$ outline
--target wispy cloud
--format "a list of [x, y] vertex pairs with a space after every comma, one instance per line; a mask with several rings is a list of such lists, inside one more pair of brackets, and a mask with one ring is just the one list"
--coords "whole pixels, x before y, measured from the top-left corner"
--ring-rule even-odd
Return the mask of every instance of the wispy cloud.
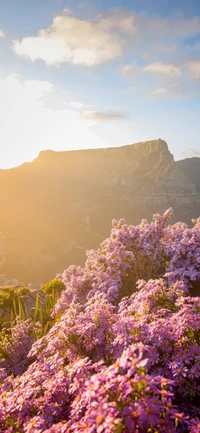
[[161, 96], [166, 94], [169, 93], [169, 90], [165, 88], [158, 88], [153, 91], [149, 93], [149, 96]]
[[4, 38], [5, 37], [5, 33], [0, 29], [0, 38]]
[[119, 112], [100, 112], [90, 111], [86, 111], [82, 114], [82, 118], [88, 120], [96, 122], [103, 122], [119, 120], [123, 119], [126, 117], [125, 113]]
[[134, 68], [133, 64], [127, 64], [123, 66], [121, 70], [121, 74], [124, 76], [132, 74], [133, 70], [134, 70]]
[[152, 33], [155, 32], [161, 35], [168, 36], [169, 41], [173, 38], [180, 39], [192, 36], [198, 35], [200, 32], [200, 16], [189, 17], [185, 17], [179, 13], [166, 18], [166, 17], [142, 15], [140, 17], [140, 23], [146, 23], [148, 29], [151, 29]]
[[129, 87], [125, 89], [124, 88], [124, 93], [129, 94], [131, 94], [135, 92], [137, 88], [136, 86], [131, 86]]
[[193, 59], [189, 60], [186, 64], [186, 66], [193, 77], [199, 79], [200, 77], [200, 59]]
[[190, 148], [192, 149], [189, 149], [184, 152], [184, 156], [189, 157], [200, 157], [200, 151], [196, 150], [198, 149]]
[[144, 67], [143, 70], [145, 72], [149, 72], [153, 74], [157, 74], [166, 76], [179, 77], [181, 74], [181, 68], [173, 64], [160, 62], [154, 62]]

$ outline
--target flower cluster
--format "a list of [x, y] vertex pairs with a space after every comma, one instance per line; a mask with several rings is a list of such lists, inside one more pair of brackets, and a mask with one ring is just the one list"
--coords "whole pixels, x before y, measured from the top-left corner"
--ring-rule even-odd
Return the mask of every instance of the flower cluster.
[[4, 370], [6, 375], [12, 374], [16, 375], [20, 375], [28, 368], [29, 360], [27, 356], [33, 344], [37, 338], [40, 333], [41, 329], [40, 323], [34, 323], [34, 321], [30, 319], [24, 321], [17, 318], [12, 327], [8, 329], [3, 327], [1, 334], [0, 341], [0, 369]]
[[57, 277], [61, 278], [66, 288], [62, 293], [60, 299], [57, 303], [55, 309], [55, 314], [65, 311], [71, 302], [82, 303], [97, 293], [103, 293], [107, 295], [108, 301], [117, 304], [122, 297], [132, 294], [136, 289], [136, 284], [139, 279], [149, 280], [164, 277], [168, 285], [174, 283], [178, 280], [186, 283], [187, 287], [192, 289], [194, 285], [198, 285], [200, 280], [200, 218], [193, 220], [194, 228], [189, 228], [185, 223], [179, 223], [172, 225], [167, 224], [172, 215], [172, 209], [168, 209], [163, 216], [155, 214], [151, 223], [146, 220], [142, 220], [141, 224], [137, 226], [127, 225], [123, 219], [118, 222], [114, 220], [110, 238], [107, 238], [100, 246], [97, 251], [91, 250], [87, 252], [87, 259], [84, 268], [77, 266], [72, 266]]
[[11, 364], [15, 350], [23, 354], [19, 338], [13, 338], [11, 346], [7, 347], [9, 362], [2, 357], [0, 368], [0, 432], [5, 433], [116, 433], [200, 433], [200, 413], [199, 409], [200, 387], [200, 298], [191, 296], [191, 290], [200, 283], [200, 219], [194, 221], [194, 228], [189, 228], [184, 224], [167, 225], [171, 209], [162, 216], [155, 215], [151, 224], [145, 220], [137, 227], [127, 225], [124, 221], [114, 222], [111, 236], [102, 243], [97, 251], [89, 251], [84, 269], [73, 265], [61, 275], [65, 288], [53, 311], [55, 323], [45, 336], [34, 341], [25, 340], [23, 324], [18, 323], [17, 334], [21, 332], [24, 349], [24, 360], [16, 371], [16, 363]]

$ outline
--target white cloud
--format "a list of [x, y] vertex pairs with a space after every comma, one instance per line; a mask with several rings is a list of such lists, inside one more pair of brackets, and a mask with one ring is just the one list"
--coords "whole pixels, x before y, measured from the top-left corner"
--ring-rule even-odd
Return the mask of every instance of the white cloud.
[[200, 151], [199, 151], [196, 149], [191, 148], [193, 149], [188, 149], [188, 150], [184, 152], [184, 156], [189, 157], [200, 157]]
[[29, 59], [33, 62], [38, 59], [44, 60], [47, 65], [59, 65], [63, 63], [69, 63], [73, 65], [81, 65], [91, 67], [106, 62], [122, 55], [123, 54], [124, 40], [127, 36], [133, 37], [136, 32], [134, 21], [134, 16], [121, 12], [117, 12], [104, 16], [98, 16], [93, 20], [83, 20], [67, 14], [67, 13], [55, 17], [52, 24], [49, 28], [40, 31], [36, 37], [24, 37], [21, 41], [17, 40], [12, 42], [12, 48], [17, 55]]
[[[192, 17], [186, 18], [179, 14], [174, 14], [167, 18], [156, 16], [151, 16], [144, 13], [135, 13], [130, 10], [117, 9], [107, 13], [96, 15], [96, 18], [88, 19], [81, 19], [74, 16], [70, 10], [64, 9], [63, 13], [55, 17], [52, 23], [48, 28], [40, 30], [37, 35], [31, 35], [20, 40], [13, 41], [12, 47], [17, 55], [33, 61], [40, 59], [44, 60], [47, 65], [59, 65], [65, 63], [90, 67], [98, 65], [123, 55], [126, 48], [132, 53], [140, 57], [151, 56], [153, 54], [164, 53], [167, 55], [172, 52], [175, 53], [184, 39], [200, 34], [200, 17]], [[122, 71], [124, 75], [131, 72], [131, 65], [125, 65]], [[173, 73], [179, 75], [178, 69], [173, 69]]]
[[0, 38], [4, 38], [5, 36], [4, 32], [0, 29]]
[[53, 85], [49, 82], [43, 81], [21, 80], [19, 76], [13, 74], [4, 78], [0, 78], [0, 116], [1, 120], [0, 139], [0, 167], [4, 168], [17, 165], [25, 161], [29, 161], [36, 157], [40, 150], [46, 149], [65, 150], [76, 148], [105, 147], [109, 145], [106, 139], [102, 139], [93, 134], [91, 128], [94, 124], [94, 119], [88, 119], [87, 123], [81, 116], [80, 112], [69, 109], [53, 109], [48, 107], [48, 96], [53, 94], [54, 90]]
[[156, 89], [148, 94], [150, 95], [148, 96], [159, 96], [169, 93], [168, 89], [164, 88], [158, 88]]
[[148, 23], [152, 30], [158, 31], [161, 35], [164, 34], [168, 34], [168, 38], [175, 35], [178, 38], [184, 38], [190, 36], [199, 34], [200, 20], [200, 16], [189, 17], [187, 18], [180, 14], [174, 14], [169, 17], [165, 18], [159, 17], [160, 16], [155, 17], [141, 16], [141, 20]]
[[143, 70], [145, 72], [162, 75], [170, 77], [171, 76], [175, 77], [179, 77], [181, 74], [181, 68], [172, 64], [168, 63], [158, 62], [154, 62], [144, 67]]

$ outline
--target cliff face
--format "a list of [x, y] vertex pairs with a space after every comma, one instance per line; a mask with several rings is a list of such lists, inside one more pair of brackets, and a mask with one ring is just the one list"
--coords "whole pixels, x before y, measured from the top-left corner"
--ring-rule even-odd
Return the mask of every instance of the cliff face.
[[125, 218], [128, 223], [138, 224], [142, 218], [151, 218], [153, 213], [165, 211], [171, 205], [174, 210], [174, 221], [181, 219], [187, 222], [200, 215], [200, 179], [199, 160], [193, 163], [198, 158], [175, 162], [165, 141], [161, 139], [115, 148], [62, 152], [44, 151], [31, 163], [26, 163], [14, 169], [0, 171], [0, 229], [2, 233], [0, 241], [0, 284], [8, 284], [11, 277], [20, 282], [37, 284], [48, 281], [69, 265], [85, 262], [85, 249], [94, 248], [109, 234], [112, 219]]

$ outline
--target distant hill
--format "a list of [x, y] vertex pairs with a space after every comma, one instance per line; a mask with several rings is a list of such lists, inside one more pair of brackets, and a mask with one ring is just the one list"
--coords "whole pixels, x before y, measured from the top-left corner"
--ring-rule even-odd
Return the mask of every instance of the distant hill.
[[191, 219], [200, 215], [200, 158], [193, 158], [175, 162], [165, 141], [159, 139], [116, 148], [59, 152], [43, 151], [34, 161], [9, 170], [0, 170], [0, 285], [18, 282], [38, 284], [46, 282], [71, 264], [84, 264], [86, 249], [95, 248], [110, 232], [112, 218], [125, 218], [128, 223], [138, 224], [142, 218], [151, 218], [153, 213], [161, 213], [172, 206], [174, 210], [174, 221], [180, 220], [189, 223]]

